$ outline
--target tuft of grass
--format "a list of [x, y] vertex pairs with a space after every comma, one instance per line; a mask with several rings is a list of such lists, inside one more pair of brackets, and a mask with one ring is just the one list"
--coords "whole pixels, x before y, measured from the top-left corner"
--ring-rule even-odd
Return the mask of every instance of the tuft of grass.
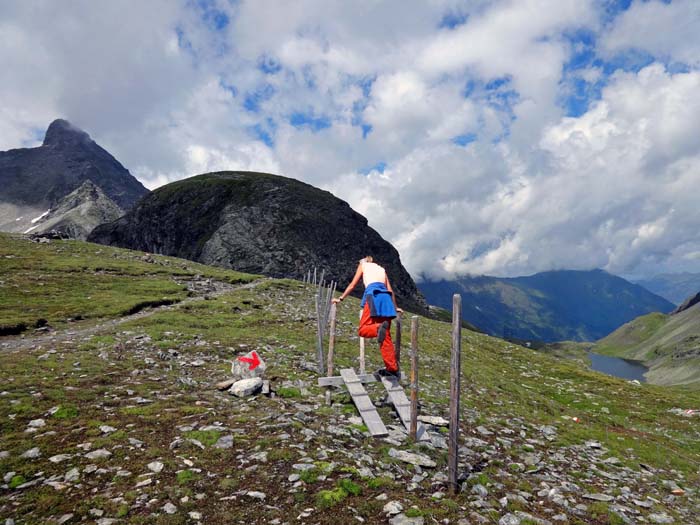
[[421, 517], [423, 516], [423, 512], [419, 509], [414, 507], [411, 507], [404, 512], [405, 516], [409, 518], [414, 518]]
[[204, 431], [198, 430], [193, 430], [185, 433], [184, 434], [185, 437], [198, 440], [205, 446], [212, 446], [217, 442], [221, 435], [220, 431], [214, 430], [208, 430]]
[[276, 390], [277, 395], [283, 398], [301, 398], [301, 392], [299, 388], [293, 387], [281, 387]]
[[177, 481], [181, 485], [187, 485], [195, 482], [200, 479], [199, 474], [191, 470], [184, 470], [177, 473], [176, 477]]
[[370, 479], [367, 483], [368, 488], [373, 489], [380, 489], [391, 486], [395, 482], [391, 478], [383, 476]]
[[59, 419], [67, 419], [74, 418], [78, 416], [79, 412], [77, 407], [72, 405], [61, 405], [58, 409], [53, 415], [54, 418]]

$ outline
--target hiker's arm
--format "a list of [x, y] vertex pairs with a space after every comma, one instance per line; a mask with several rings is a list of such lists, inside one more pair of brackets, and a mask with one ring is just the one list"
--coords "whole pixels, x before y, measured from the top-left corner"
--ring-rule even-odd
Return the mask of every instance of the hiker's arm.
[[387, 276], [385, 280], [385, 284], [389, 293], [391, 294], [392, 300], [394, 304], [396, 311], [403, 314], [403, 310], [398, 307], [396, 301], [395, 295], [391, 286], [388, 276]]
[[345, 291], [341, 294], [340, 298], [333, 298], [332, 302], [337, 304], [343, 300], [347, 296], [351, 293], [362, 277], [363, 272], [362, 269], [362, 265], [358, 263], [358, 266], [355, 275]]

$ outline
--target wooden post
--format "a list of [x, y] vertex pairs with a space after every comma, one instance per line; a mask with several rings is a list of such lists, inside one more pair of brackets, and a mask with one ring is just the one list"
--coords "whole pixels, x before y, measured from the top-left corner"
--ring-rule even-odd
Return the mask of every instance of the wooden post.
[[457, 471], [458, 467], [459, 407], [461, 364], [461, 297], [458, 293], [453, 295], [453, 308], [452, 347], [450, 369], [450, 413], [448, 455], [448, 484], [450, 493], [453, 495], [459, 493], [458, 475]]
[[[328, 346], [327, 367], [327, 376], [329, 377], [333, 376], [334, 354], [336, 323], [336, 318], [337, 308], [335, 303], [332, 303], [330, 307], [330, 322]], [[325, 394], [326, 405], [331, 405], [331, 387], [327, 387]]]
[[313, 280], [314, 287], [317, 283], [317, 277], [316, 273], [317, 271], [316, 267], [314, 267]]
[[323, 374], [324, 370], [323, 341], [323, 327], [321, 297], [321, 291], [319, 287], [316, 294], [317, 339], [317, 366], [319, 375]]
[[397, 312], [395, 337], [394, 341], [395, 345], [395, 358], [400, 371], [401, 349], [402, 323], [402, 314], [399, 312]]
[[[360, 352], [359, 361], [360, 375], [366, 374], [365, 361], [365, 339], [360, 335]], [[359, 316], [360, 320], [362, 317], [362, 311], [361, 309]]]
[[418, 316], [412, 316], [411, 321], [411, 347], [410, 398], [411, 407], [409, 437], [414, 441], [416, 440], [418, 408], [418, 374], [417, 370], [418, 364], [418, 345], [417, 341], [418, 329]]

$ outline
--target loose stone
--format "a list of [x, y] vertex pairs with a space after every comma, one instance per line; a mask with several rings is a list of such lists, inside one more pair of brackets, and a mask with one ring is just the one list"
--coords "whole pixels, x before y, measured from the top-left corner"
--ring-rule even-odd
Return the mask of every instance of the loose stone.
[[390, 457], [392, 457], [413, 465], [417, 465], [423, 467], [432, 468], [436, 467], [436, 462], [424, 455], [416, 453], [412, 453], [391, 448], [388, 453]]
[[397, 501], [391, 501], [386, 504], [383, 508], [383, 513], [390, 515], [395, 515], [400, 513], [403, 511], [403, 507], [401, 503]]
[[97, 450], [89, 452], [84, 456], [88, 459], [105, 459], [111, 457], [112, 453], [109, 451], [105, 449], [97, 449]]
[[35, 447], [30, 449], [25, 452], [20, 456], [21, 458], [30, 459], [35, 459], [41, 456], [41, 453], [39, 447]]
[[147, 467], [149, 470], [155, 473], [159, 473], [163, 470], [164, 466], [165, 465], [161, 462], [159, 461], [155, 461], [148, 464]]

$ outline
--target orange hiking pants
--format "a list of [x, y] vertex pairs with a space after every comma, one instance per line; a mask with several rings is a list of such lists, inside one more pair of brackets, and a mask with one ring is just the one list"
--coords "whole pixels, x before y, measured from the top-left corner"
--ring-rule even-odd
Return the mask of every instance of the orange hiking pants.
[[385, 367], [387, 371], [394, 372], [398, 370], [398, 366], [396, 361], [394, 344], [393, 344], [390, 333], [391, 323], [391, 318], [387, 317], [371, 317], [369, 304], [365, 303], [360, 322], [358, 332], [359, 336], [367, 338], [377, 338], [379, 328], [384, 321], [389, 321], [389, 326], [386, 332], [386, 336], [380, 348]]

